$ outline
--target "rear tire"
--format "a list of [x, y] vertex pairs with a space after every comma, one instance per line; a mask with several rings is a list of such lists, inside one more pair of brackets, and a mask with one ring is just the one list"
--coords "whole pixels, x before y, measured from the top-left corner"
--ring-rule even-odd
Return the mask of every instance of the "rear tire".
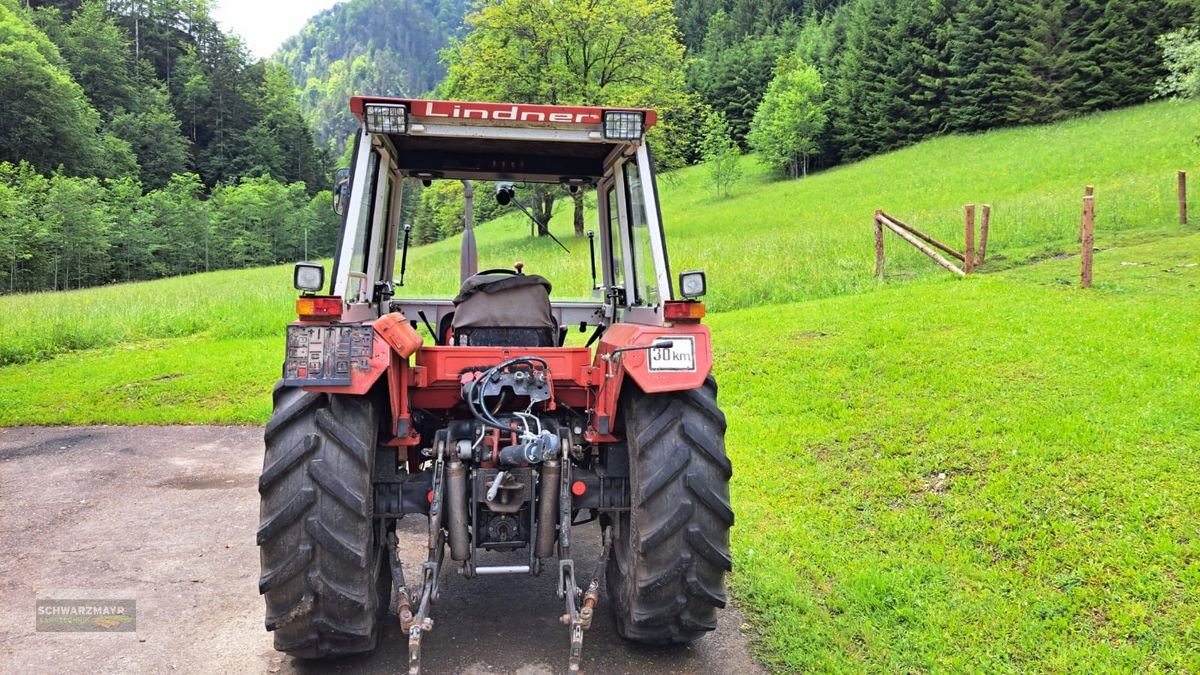
[[385, 548], [386, 534], [374, 520], [372, 479], [379, 414], [369, 397], [319, 394], [277, 384], [274, 391], [274, 413], [266, 428], [264, 468], [258, 485], [261, 497], [260, 526], [257, 533], [262, 573], [258, 587], [266, 602], [266, 629], [274, 632], [274, 648], [301, 658], [321, 658], [373, 651], [389, 607], [391, 576]]
[[692, 391], [647, 395], [633, 387], [623, 398], [622, 414], [630, 456], [631, 510], [617, 519], [618, 528], [607, 570], [607, 588], [619, 635], [627, 639], [650, 644], [687, 643], [716, 628], [716, 610], [726, 605], [724, 574], [732, 569], [728, 535], [734, 520], [727, 486], [733, 470], [724, 450], [725, 417], [716, 404], [716, 381], [710, 376], [701, 388]]

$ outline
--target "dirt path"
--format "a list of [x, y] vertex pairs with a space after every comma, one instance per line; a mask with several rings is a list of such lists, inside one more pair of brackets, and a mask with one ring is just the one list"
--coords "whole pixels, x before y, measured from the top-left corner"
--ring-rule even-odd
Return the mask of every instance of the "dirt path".
[[[0, 672], [289, 673], [399, 673], [406, 664], [406, 642], [391, 620], [380, 648], [370, 656], [314, 665], [275, 652], [263, 627], [263, 605], [256, 588], [259, 562], [254, 540], [258, 517], [257, 477], [262, 464], [260, 428], [176, 427], [158, 428], [86, 427], [78, 428], [0, 428]], [[434, 611], [436, 627], [425, 640], [424, 661], [428, 673], [554, 673], [566, 670], [567, 640], [551, 575], [463, 580], [451, 571], [444, 581], [443, 598]], [[754, 673], [763, 671], [748, 655], [737, 610], [723, 611], [719, 631], [686, 648], [650, 649], [622, 642], [605, 610], [585, 639], [584, 671], [592, 673]], [[138, 612], [136, 633], [102, 635], [35, 633], [34, 604], [37, 597], [135, 598]], [[588, 571], [598, 553], [594, 526], [576, 529], [577, 558]], [[424, 518], [404, 521], [417, 551]]]

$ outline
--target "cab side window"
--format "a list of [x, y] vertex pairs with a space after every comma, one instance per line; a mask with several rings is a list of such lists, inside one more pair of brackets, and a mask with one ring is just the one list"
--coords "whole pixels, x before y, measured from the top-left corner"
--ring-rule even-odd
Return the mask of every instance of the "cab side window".
[[377, 193], [380, 156], [377, 151], [372, 150], [369, 157], [367, 170], [368, 180], [366, 185], [367, 189], [362, 190], [359, 208], [349, 272], [359, 274], [366, 274], [369, 262], [369, 245], [371, 232], [374, 221], [374, 213]]
[[611, 263], [612, 285], [617, 288], [624, 289], [625, 285], [624, 272], [624, 258], [622, 250], [622, 241], [620, 229], [620, 212], [616, 188], [610, 186], [606, 193], [606, 200], [608, 204], [608, 230], [611, 253]]
[[631, 252], [636, 295], [633, 305], [652, 306], [658, 305], [660, 300], [653, 260], [649, 227], [644, 196], [642, 180], [637, 164], [633, 162], [627, 162], [623, 168], [630, 232]]

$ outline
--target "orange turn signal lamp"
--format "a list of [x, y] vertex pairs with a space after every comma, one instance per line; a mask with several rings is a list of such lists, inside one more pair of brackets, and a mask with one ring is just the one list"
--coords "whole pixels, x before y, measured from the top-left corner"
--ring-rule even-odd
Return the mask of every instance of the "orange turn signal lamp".
[[664, 303], [664, 316], [665, 320], [677, 323], [697, 323], [704, 317], [706, 312], [704, 303], [697, 301], [668, 301]]
[[299, 319], [304, 321], [321, 320], [335, 320], [340, 319], [342, 312], [342, 298], [338, 296], [306, 296], [298, 297], [296, 304], [296, 309]]

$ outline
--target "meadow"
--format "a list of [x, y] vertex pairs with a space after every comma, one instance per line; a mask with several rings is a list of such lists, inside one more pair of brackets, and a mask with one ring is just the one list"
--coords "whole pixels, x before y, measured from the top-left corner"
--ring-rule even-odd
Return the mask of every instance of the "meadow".
[[761, 639], [762, 654], [777, 672], [1196, 672], [1200, 664], [1200, 327], [1200, 234], [1097, 253], [1096, 289], [1078, 289], [1078, 258], [1049, 261], [960, 283], [923, 282], [856, 296], [731, 312], [713, 317], [722, 405], [731, 421], [728, 441], [735, 467], [734, 588]]
[[[746, 177], [729, 200], [713, 198], [703, 166], [665, 177], [660, 185], [674, 269], [706, 268], [721, 404], [729, 417], [728, 449], [734, 466], [734, 595], [749, 617], [759, 657], [778, 672], [1077, 671], [1200, 671], [1200, 313], [1200, 233], [1175, 221], [1174, 172], [1194, 162], [1199, 104], [1166, 102], [1039, 127], [946, 138], [795, 181], [779, 181], [745, 158]], [[270, 414], [268, 391], [279, 370], [282, 328], [293, 315], [290, 267], [279, 266], [72, 292], [0, 298], [0, 425], [79, 423], [263, 423]], [[955, 279], [890, 237], [888, 279], [874, 280], [871, 214], [880, 207], [950, 242], [961, 238], [961, 206], [989, 202], [995, 211], [988, 263], [968, 280]], [[570, 256], [546, 240], [529, 241], [527, 223], [510, 215], [479, 227], [481, 266], [510, 266], [516, 259], [553, 280], [557, 297], [587, 295], [587, 241], [566, 237]], [[457, 283], [457, 240], [412, 250], [406, 289], [418, 295], [452, 294]], [[1078, 207], [1085, 184], [1095, 184], [1098, 207], [1095, 289], [1078, 289]], [[566, 232], [571, 214], [562, 207], [553, 229]]]

